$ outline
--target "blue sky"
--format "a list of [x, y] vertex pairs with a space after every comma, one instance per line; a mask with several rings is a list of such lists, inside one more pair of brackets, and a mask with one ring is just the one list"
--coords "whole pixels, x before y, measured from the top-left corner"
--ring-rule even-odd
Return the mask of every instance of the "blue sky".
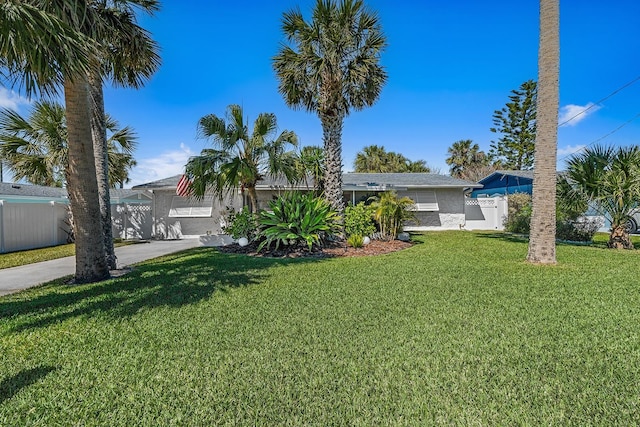
[[[415, 160], [424, 159], [433, 168], [447, 174], [447, 148], [458, 139], [473, 139], [485, 152], [496, 135], [490, 132], [493, 111], [504, 106], [511, 91], [527, 80], [537, 78], [538, 25], [538, 0], [450, 1], [420, 0], [410, 1], [367, 0], [366, 4], [378, 13], [388, 44], [381, 61], [390, 76], [375, 106], [349, 115], [343, 124], [343, 170], [351, 170], [356, 153], [366, 145], [377, 144]], [[164, 0], [161, 11], [153, 17], [141, 17], [141, 22], [161, 45], [162, 67], [141, 90], [106, 88], [106, 110], [124, 125], [130, 125], [138, 132], [137, 166], [132, 174], [131, 186], [181, 173], [188, 158], [210, 144], [195, 137], [198, 118], [211, 113], [222, 116], [229, 104], [241, 104], [251, 124], [260, 112], [275, 112], [280, 129], [295, 130], [303, 145], [323, 145], [321, 128], [316, 114], [288, 108], [279, 93], [271, 61], [283, 39], [280, 28], [282, 13], [298, 6], [309, 19], [314, 0], [238, 1]], [[582, 110], [640, 76], [640, 3], [636, 0], [561, 0], [561, 57], [560, 90], [561, 116]], [[599, 139], [640, 114], [640, 80], [601, 103], [559, 130], [559, 158]], [[640, 143], [640, 117], [600, 142], [626, 146]], [[25, 114], [29, 107], [19, 95], [0, 87], [0, 105], [14, 107]]]

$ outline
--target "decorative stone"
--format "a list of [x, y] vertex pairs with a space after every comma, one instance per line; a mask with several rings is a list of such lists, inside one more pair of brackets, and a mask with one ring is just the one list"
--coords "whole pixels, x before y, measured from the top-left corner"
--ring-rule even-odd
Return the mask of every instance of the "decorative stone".
[[249, 243], [248, 239], [246, 237], [242, 237], [238, 239], [238, 242], [239, 246], [243, 247], [248, 245]]
[[367, 245], [371, 243], [371, 240], [369, 236], [365, 236], [363, 239], [363, 245]]
[[397, 235], [397, 240], [403, 241], [404, 242], [408, 242], [411, 240], [410, 237], [409, 233], [405, 232], [402, 232]]

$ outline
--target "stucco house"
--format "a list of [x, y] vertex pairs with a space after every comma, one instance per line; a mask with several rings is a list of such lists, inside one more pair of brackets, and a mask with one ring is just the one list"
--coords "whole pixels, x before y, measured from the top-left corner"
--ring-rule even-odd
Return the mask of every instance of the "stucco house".
[[[384, 191], [395, 190], [399, 196], [408, 196], [416, 202], [416, 215], [420, 224], [408, 226], [406, 230], [432, 230], [459, 229], [465, 225], [465, 190], [482, 187], [481, 185], [443, 175], [420, 173], [344, 173], [343, 178], [344, 201], [354, 203]], [[135, 190], [141, 190], [150, 193], [152, 198], [153, 236], [161, 239], [171, 239], [220, 234], [227, 212], [231, 209], [240, 210], [246, 202], [242, 193], [236, 191], [221, 200], [217, 196], [209, 195], [202, 200], [178, 196], [175, 191], [181, 175], [171, 177], [132, 187]], [[271, 200], [289, 189], [309, 190], [308, 185], [302, 184], [292, 186], [283, 181], [267, 179], [258, 182], [256, 189], [260, 208], [266, 208]]]

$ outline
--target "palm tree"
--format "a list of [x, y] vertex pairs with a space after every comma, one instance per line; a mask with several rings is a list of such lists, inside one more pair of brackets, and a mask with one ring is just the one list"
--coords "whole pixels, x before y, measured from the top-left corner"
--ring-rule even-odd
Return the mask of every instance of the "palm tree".
[[363, 150], [357, 153], [354, 163], [354, 169], [356, 173], [428, 173], [431, 171], [424, 160], [412, 161], [400, 153], [391, 152], [387, 152], [383, 146], [371, 145], [363, 148]]
[[[90, 68], [92, 53], [98, 49], [99, 32], [103, 30], [102, 24], [87, 2], [68, 0], [45, 2], [34, 0], [8, 0], [3, 2], [0, 9], [0, 62], [7, 70], [12, 81], [21, 83], [27, 94], [31, 95], [38, 91], [55, 94], [62, 84], [65, 94], [67, 117], [69, 152], [67, 179], [71, 210], [76, 226], [76, 262], [75, 281], [88, 282], [100, 280], [109, 276], [109, 272], [104, 255], [104, 244], [102, 240], [93, 150], [90, 145], [91, 137], [89, 94], [86, 78]], [[89, 36], [80, 30], [88, 27], [94, 30]]]
[[305, 182], [308, 187], [309, 185], [308, 180], [310, 177], [314, 185], [312, 185], [317, 195], [323, 194], [324, 188], [323, 178], [324, 174], [324, 153], [321, 147], [317, 146], [306, 146], [302, 148], [298, 154], [298, 161], [297, 165], [299, 178], [300, 182]]
[[627, 148], [619, 148], [597, 146], [586, 149], [582, 152], [574, 155], [567, 161], [568, 176], [569, 182], [575, 192], [571, 198], [579, 201], [583, 194], [611, 223], [611, 229], [608, 246], [612, 248], [620, 248], [629, 249], [633, 248], [627, 229], [627, 223], [636, 209], [640, 195], [640, 148], [636, 146]]
[[227, 122], [213, 114], [202, 117], [198, 123], [198, 136], [211, 140], [215, 148], [202, 150], [201, 155], [191, 158], [186, 166], [186, 174], [192, 179], [191, 188], [193, 197], [202, 198], [209, 189], [221, 199], [235, 189], [246, 190], [249, 198], [251, 211], [257, 214], [259, 206], [255, 187], [257, 182], [266, 175], [273, 177], [286, 177], [291, 183], [298, 178], [296, 174], [295, 151], [287, 150], [288, 146], [297, 147], [297, 137], [294, 132], [285, 130], [274, 139], [270, 139], [277, 133], [277, 120], [273, 113], [261, 113], [254, 123], [253, 132], [249, 134], [248, 125], [244, 122], [242, 108], [238, 105], [230, 105], [227, 110]]
[[[117, 85], [139, 88], [155, 71], [159, 65], [158, 47], [146, 31], [137, 25], [134, 6], [151, 15], [158, 9], [158, 2], [154, 0], [91, 0], [91, 6], [111, 30], [106, 32], [101, 49], [94, 59], [97, 63], [88, 75], [94, 112], [91, 120], [101, 218], [107, 263], [111, 269], [117, 268], [113, 240], [109, 189], [110, 185], [110, 176], [109, 169], [113, 162], [108, 155], [107, 128], [104, 110], [103, 77], [109, 78]], [[130, 166], [130, 159], [122, 158], [119, 167]]]
[[[0, 157], [4, 157], [13, 174], [15, 180], [24, 180], [37, 185], [61, 187], [65, 185], [68, 155], [67, 131], [64, 107], [58, 103], [47, 101], [37, 101], [26, 119], [10, 109], [0, 109]], [[136, 146], [135, 132], [129, 127], [120, 128], [118, 122], [107, 115], [106, 125], [110, 135], [108, 142], [108, 156], [110, 164], [114, 165], [109, 178], [111, 188], [128, 180], [128, 171], [134, 162], [132, 154]]]
[[353, 110], [360, 110], [375, 103], [387, 78], [386, 73], [380, 63], [380, 56], [386, 44], [377, 15], [366, 8], [362, 0], [316, 0], [312, 21], [306, 22], [299, 9], [289, 11], [283, 15], [282, 30], [290, 45], [284, 44], [274, 58], [273, 66], [279, 81], [279, 91], [289, 106], [317, 113], [322, 124], [325, 155], [325, 198], [341, 215], [344, 210], [342, 187], [341, 137], [344, 118]]
[[532, 208], [531, 227], [527, 260], [532, 263], [551, 264], [556, 264], [556, 248], [555, 244], [556, 226], [556, 172], [559, 93], [559, 0], [540, 0], [540, 36], [538, 66], [537, 123], [534, 160], [534, 174], [532, 196]]
[[480, 150], [478, 144], [474, 144], [471, 139], [455, 141], [447, 151], [449, 155], [445, 162], [450, 166], [450, 175], [457, 178], [462, 178], [466, 171], [471, 168], [474, 168], [480, 165], [484, 165], [488, 163], [488, 159], [484, 152]]

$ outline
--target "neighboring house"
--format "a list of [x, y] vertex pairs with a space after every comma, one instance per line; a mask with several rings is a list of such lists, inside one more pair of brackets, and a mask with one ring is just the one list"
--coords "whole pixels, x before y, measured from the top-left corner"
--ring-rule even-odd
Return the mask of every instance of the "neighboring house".
[[533, 184], [533, 170], [517, 170], [513, 171], [505, 170], [498, 170], [477, 182], [481, 184], [481, 188], [474, 189], [471, 193], [471, 198], [500, 196], [517, 193], [523, 193], [532, 194]]
[[[344, 173], [343, 178], [343, 188], [345, 201], [355, 203], [384, 191], [395, 190], [399, 196], [408, 196], [416, 202], [416, 212], [419, 224], [408, 226], [407, 230], [426, 230], [459, 229], [465, 225], [465, 189], [477, 188], [481, 185], [443, 175], [418, 173]], [[152, 208], [153, 212], [153, 234], [156, 238], [171, 239], [221, 233], [227, 213], [230, 209], [239, 210], [246, 204], [242, 193], [235, 191], [221, 200], [217, 196], [210, 195], [200, 200], [176, 196], [176, 188], [180, 175], [168, 178], [136, 186], [132, 189], [148, 191], [153, 194]], [[306, 191], [310, 189], [306, 184], [292, 186], [281, 180], [264, 179], [256, 185], [259, 208], [266, 208], [269, 201], [288, 190], [295, 189]]]
[[[63, 188], [13, 183], [0, 183], [0, 253], [50, 246], [66, 243], [69, 235], [68, 206], [67, 191]], [[151, 195], [140, 191], [115, 189], [111, 193], [113, 228], [114, 237], [139, 238], [151, 238]]]

